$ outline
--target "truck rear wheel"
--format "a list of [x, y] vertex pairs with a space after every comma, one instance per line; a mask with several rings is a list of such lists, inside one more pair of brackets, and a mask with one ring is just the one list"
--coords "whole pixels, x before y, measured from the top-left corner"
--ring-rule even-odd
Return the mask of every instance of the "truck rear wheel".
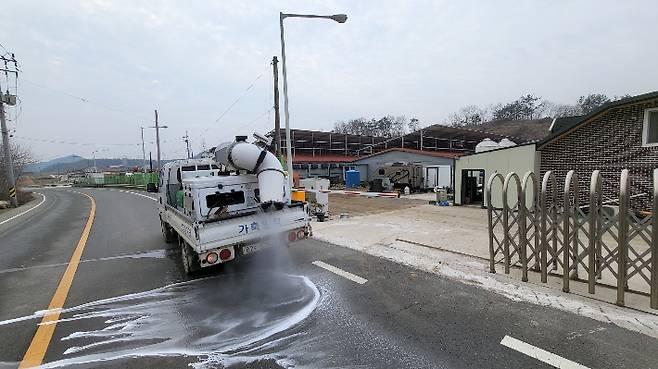
[[166, 243], [171, 243], [175, 241], [176, 239], [176, 235], [173, 229], [168, 224], [163, 221], [161, 221], [161, 228], [163, 237]]
[[179, 242], [181, 249], [181, 259], [185, 273], [188, 275], [191, 275], [199, 271], [201, 267], [196, 253], [182, 237], [179, 237]]

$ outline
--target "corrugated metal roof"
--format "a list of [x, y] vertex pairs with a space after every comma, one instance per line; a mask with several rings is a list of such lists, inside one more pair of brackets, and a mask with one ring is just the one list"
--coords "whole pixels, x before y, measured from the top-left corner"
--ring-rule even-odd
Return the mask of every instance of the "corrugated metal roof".
[[433, 151], [423, 150], [404, 148], [391, 148], [373, 154], [357, 158], [353, 161], [358, 161], [363, 159], [385, 154], [391, 152], [403, 152], [426, 156], [448, 158], [454, 158], [464, 154], [464, 152], [440, 151]]

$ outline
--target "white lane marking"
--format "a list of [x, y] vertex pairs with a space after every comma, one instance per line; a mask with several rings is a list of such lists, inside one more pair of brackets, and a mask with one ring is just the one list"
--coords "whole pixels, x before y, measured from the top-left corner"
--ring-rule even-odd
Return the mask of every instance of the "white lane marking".
[[587, 367], [564, 358], [514, 338], [506, 335], [500, 342], [502, 345], [522, 353], [526, 355], [548, 364], [556, 368], [563, 369], [590, 369]]
[[367, 279], [361, 277], [343, 270], [339, 268], [323, 262], [321, 261], [315, 261], [311, 263], [326, 270], [327, 270], [333, 273], [353, 281], [354, 282], [360, 284], [365, 284], [367, 281]]
[[127, 193], [139, 196], [144, 197], [153, 201], [158, 201], [157, 198], [153, 198], [153, 197], [135, 192], [126, 190], [112, 189], [106, 189], [109, 191], [118, 192]]
[[37, 193], [42, 196], [42, 200], [38, 204], [27, 210], [11, 217], [5, 220], [0, 222], [0, 225], [4, 224], [27, 213], [35, 209], [44, 203], [46, 199], [45, 195], [41, 193]]

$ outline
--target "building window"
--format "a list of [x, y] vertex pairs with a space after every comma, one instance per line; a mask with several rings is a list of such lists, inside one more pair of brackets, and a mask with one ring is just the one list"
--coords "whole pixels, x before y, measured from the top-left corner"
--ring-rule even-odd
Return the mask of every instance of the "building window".
[[644, 118], [643, 133], [643, 146], [658, 146], [658, 108], [645, 110]]

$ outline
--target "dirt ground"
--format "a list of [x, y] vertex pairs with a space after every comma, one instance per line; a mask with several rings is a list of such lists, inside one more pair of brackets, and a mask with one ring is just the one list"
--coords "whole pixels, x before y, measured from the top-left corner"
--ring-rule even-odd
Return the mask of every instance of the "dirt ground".
[[342, 213], [348, 213], [350, 216], [374, 214], [390, 211], [405, 209], [427, 204], [429, 201], [423, 200], [396, 198], [371, 198], [360, 196], [351, 196], [336, 194], [329, 194], [329, 211], [331, 215], [338, 216]]

